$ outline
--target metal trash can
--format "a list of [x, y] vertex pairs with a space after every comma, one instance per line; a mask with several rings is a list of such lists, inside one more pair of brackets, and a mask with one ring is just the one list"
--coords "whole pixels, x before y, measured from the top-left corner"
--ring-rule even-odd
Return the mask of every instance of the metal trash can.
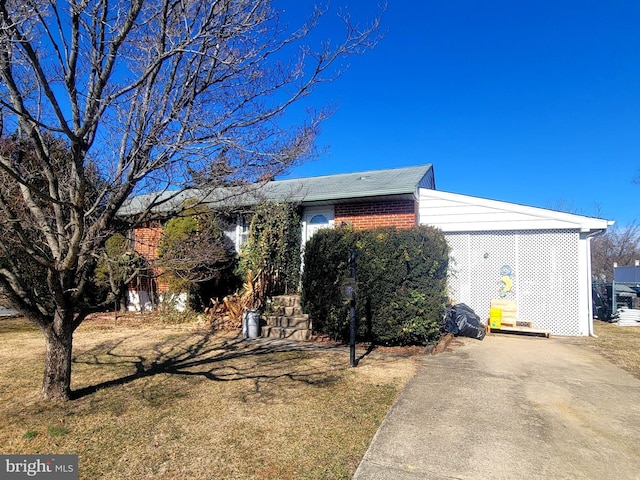
[[244, 311], [242, 324], [243, 330], [243, 338], [258, 338], [260, 335], [260, 314], [258, 310], [249, 309]]

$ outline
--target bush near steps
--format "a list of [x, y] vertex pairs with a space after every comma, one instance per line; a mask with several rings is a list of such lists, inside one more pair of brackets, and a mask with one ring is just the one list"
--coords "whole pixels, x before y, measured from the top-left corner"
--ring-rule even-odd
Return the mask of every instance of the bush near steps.
[[303, 310], [311, 316], [315, 332], [348, 342], [349, 333], [350, 302], [343, 299], [342, 291], [346, 281], [351, 275], [349, 260], [351, 251], [356, 250], [356, 316], [358, 341], [366, 341], [384, 345], [423, 345], [436, 342], [441, 334], [441, 321], [446, 301], [446, 287], [449, 249], [441, 230], [426, 226], [417, 226], [410, 229], [381, 228], [357, 231], [350, 228], [318, 231], [305, 245], [302, 285]]

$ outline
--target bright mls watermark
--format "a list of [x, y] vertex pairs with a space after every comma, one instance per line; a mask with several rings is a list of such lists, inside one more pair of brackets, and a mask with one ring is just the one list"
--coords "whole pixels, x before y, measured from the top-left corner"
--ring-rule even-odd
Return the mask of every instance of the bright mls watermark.
[[0, 455], [0, 478], [9, 480], [28, 479], [67, 480], [78, 480], [78, 455]]

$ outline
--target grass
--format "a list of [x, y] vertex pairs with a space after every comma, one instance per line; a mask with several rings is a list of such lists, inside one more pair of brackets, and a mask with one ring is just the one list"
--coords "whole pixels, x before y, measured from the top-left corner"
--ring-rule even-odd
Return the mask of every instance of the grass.
[[49, 436], [53, 438], [58, 437], [64, 436], [70, 432], [70, 430], [62, 426], [58, 425], [49, 425], [48, 424], [47, 429]]
[[598, 338], [591, 338], [583, 342], [591, 348], [594, 349], [614, 363], [640, 379], [640, 327], [633, 326], [621, 327], [614, 323], [608, 323], [594, 320], [594, 330]]
[[38, 435], [38, 432], [32, 430], [28, 430], [24, 433], [23, 438], [23, 439], [28, 440], [30, 440], [34, 438]]
[[38, 400], [43, 364], [44, 342], [39, 331], [22, 319], [1, 319], [0, 324], [0, 438], [0, 453], [78, 453], [81, 479], [178, 478], [207, 479], [213, 478], [292, 479], [350, 478], [393, 401], [417, 367], [419, 356], [379, 349], [364, 357], [357, 369], [349, 368], [348, 349], [316, 344], [301, 344], [301, 348], [275, 347], [230, 336], [215, 336], [188, 326], [108, 320], [85, 322], [75, 334], [72, 385], [76, 400], [51, 405]]

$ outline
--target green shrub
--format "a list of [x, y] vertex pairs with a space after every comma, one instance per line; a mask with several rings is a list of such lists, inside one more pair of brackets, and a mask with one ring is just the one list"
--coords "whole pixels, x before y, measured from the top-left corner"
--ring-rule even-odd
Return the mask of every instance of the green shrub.
[[300, 253], [301, 237], [301, 222], [297, 206], [292, 204], [271, 202], [265, 202], [257, 206], [252, 216], [247, 242], [242, 246], [237, 273], [240, 278], [245, 278], [248, 269], [255, 273], [262, 271], [267, 284], [263, 286], [267, 296], [296, 292], [299, 290], [301, 257]]
[[355, 247], [357, 234], [350, 229], [328, 230], [319, 230], [305, 245], [304, 256], [304, 266], [302, 278], [302, 293], [301, 297], [303, 308], [310, 315], [315, 331], [326, 334], [335, 339], [341, 339], [348, 338], [349, 316], [349, 305], [342, 300], [341, 286], [343, 282], [349, 275], [349, 256], [351, 249]]
[[163, 277], [169, 288], [170, 294], [188, 293], [187, 304], [193, 310], [200, 311], [208, 305], [211, 298], [225, 295], [237, 287], [239, 281], [235, 278], [234, 271], [237, 261], [233, 243], [224, 233], [226, 226], [224, 217], [206, 207], [201, 207], [186, 209], [182, 215], [170, 219], [163, 225], [163, 233], [158, 246], [158, 266], [163, 270]]
[[341, 287], [350, 274], [348, 260], [351, 249], [356, 249], [357, 279], [356, 307], [357, 333], [359, 339], [389, 345], [425, 344], [437, 340], [440, 334], [440, 320], [444, 310], [448, 259], [448, 247], [441, 232], [431, 227], [420, 226], [400, 231], [393, 228], [382, 228], [357, 232], [350, 229], [319, 231], [305, 246], [305, 266], [303, 276], [303, 306], [312, 318], [315, 330], [341, 340], [348, 339], [349, 304], [342, 299]]
[[127, 293], [128, 285], [138, 276], [149, 269], [147, 261], [139, 254], [132, 249], [129, 241], [123, 234], [117, 233], [107, 239], [104, 247], [98, 259], [95, 271], [94, 281], [100, 300], [104, 297], [104, 303], [113, 303], [122, 311], [126, 311], [127, 303]]
[[232, 243], [224, 234], [222, 220], [216, 213], [205, 207], [201, 207], [186, 210], [182, 215], [169, 219], [164, 226], [163, 233], [158, 246], [158, 265], [164, 270], [171, 292], [182, 292], [196, 288], [199, 284], [218, 280], [226, 275], [229, 270], [235, 266], [235, 254]]

